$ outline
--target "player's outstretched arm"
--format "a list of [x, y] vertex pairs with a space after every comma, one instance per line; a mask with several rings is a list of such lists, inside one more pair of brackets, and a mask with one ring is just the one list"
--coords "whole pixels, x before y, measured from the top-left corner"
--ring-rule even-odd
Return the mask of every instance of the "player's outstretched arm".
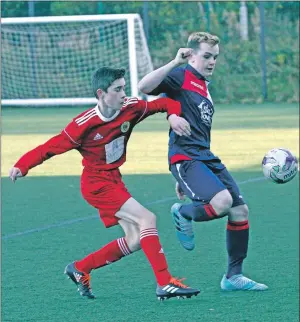
[[23, 175], [19, 168], [15, 167], [12, 167], [9, 171], [9, 176], [13, 183], [17, 180], [18, 177], [23, 177]]
[[175, 59], [172, 60], [172, 61], [165, 65], [153, 71], [142, 78], [138, 85], [139, 90], [144, 93], [147, 94], [151, 93], [153, 90], [157, 88], [160, 83], [161, 83], [171, 70], [180, 65], [183, 64], [187, 63], [188, 59], [191, 55], [192, 53], [192, 49], [190, 48], [180, 48], [177, 53]]
[[32, 150], [24, 154], [14, 165], [9, 171], [9, 176], [14, 183], [18, 177], [22, 177], [27, 175], [28, 171], [34, 167], [42, 163], [55, 155], [61, 154], [79, 146], [69, 140], [68, 137], [61, 134], [59, 134], [48, 140], [48, 141]]

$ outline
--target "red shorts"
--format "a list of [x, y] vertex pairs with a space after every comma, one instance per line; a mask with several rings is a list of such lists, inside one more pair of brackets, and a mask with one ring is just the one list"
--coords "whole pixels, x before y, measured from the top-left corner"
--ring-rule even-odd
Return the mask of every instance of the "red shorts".
[[131, 196], [122, 180], [122, 177], [119, 169], [115, 169], [107, 171], [100, 170], [96, 172], [90, 172], [84, 169], [81, 178], [81, 191], [84, 198], [89, 204], [98, 209], [100, 217], [107, 228], [118, 224], [119, 218], [115, 217], [115, 214], [119, 211], [122, 206]]

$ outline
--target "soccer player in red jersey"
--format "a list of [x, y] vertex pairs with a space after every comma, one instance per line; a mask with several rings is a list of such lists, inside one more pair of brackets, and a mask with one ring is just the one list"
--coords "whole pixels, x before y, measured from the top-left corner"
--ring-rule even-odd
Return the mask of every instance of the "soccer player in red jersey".
[[84, 198], [89, 204], [98, 209], [101, 218], [105, 226], [109, 227], [119, 224], [123, 228], [125, 236], [117, 239], [85, 257], [66, 266], [65, 272], [77, 286], [81, 295], [90, 298], [95, 298], [90, 285], [90, 271], [105, 266], [142, 249], [152, 267], [157, 283], [156, 295], [159, 299], [163, 299], [177, 296], [188, 297], [199, 294], [199, 290], [188, 287], [170, 274], [164, 252], [160, 243], [156, 226], [156, 218], [154, 214], [144, 207], [132, 197], [123, 183], [119, 168], [126, 161], [126, 147], [134, 126], [149, 116], [159, 112], [167, 112], [170, 125], [174, 132], [181, 136], [190, 134], [189, 122], [179, 116], [182, 112], [180, 103], [168, 98], [163, 98], [148, 102], [134, 98], [125, 98], [125, 70], [104, 67], [97, 70], [94, 75], [92, 84], [94, 93], [98, 101], [97, 105], [74, 118], [65, 128], [62, 132], [41, 145], [23, 155], [9, 171], [9, 176], [14, 183], [18, 177], [24, 177], [29, 170], [56, 155], [75, 149], [82, 155], [84, 168], [81, 178], [81, 191]]

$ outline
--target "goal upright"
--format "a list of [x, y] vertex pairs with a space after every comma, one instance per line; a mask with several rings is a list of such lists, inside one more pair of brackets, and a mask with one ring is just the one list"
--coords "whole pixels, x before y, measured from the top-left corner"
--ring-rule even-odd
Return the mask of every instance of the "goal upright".
[[149, 52], [141, 18], [138, 14], [121, 14], [117, 15], [54, 16], [48, 17], [3, 18], [1, 22], [1, 49], [2, 105], [22, 106], [63, 105], [69, 105], [88, 104], [96, 102], [91, 87], [91, 80], [94, 71], [102, 66], [126, 69], [127, 96], [139, 96], [137, 85], [140, 78], [153, 70], [152, 62]]

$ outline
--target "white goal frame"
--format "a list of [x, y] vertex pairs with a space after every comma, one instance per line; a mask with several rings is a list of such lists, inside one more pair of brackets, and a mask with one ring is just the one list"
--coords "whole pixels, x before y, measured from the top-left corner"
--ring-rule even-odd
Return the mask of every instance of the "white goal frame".
[[[39, 24], [63, 22], [80, 22], [95, 21], [122, 20], [127, 20], [128, 49], [129, 55], [128, 59], [130, 71], [130, 80], [131, 96], [139, 97], [138, 86], [137, 53], [136, 49], [135, 28], [135, 21], [138, 21], [142, 45], [145, 51], [145, 54], [151, 65], [151, 69], [153, 70], [152, 62], [143, 28], [143, 24], [139, 14], [103, 14], [98, 15], [63, 16], [39, 17], [8, 18], [1, 18], [1, 25], [31, 24]], [[60, 106], [67, 105], [73, 105], [92, 104], [96, 103], [96, 98], [90, 97], [77, 98], [55, 98], [43, 99], [37, 98], [27, 99], [2, 99], [0, 103], [4, 106], [47, 106], [56, 105]]]

